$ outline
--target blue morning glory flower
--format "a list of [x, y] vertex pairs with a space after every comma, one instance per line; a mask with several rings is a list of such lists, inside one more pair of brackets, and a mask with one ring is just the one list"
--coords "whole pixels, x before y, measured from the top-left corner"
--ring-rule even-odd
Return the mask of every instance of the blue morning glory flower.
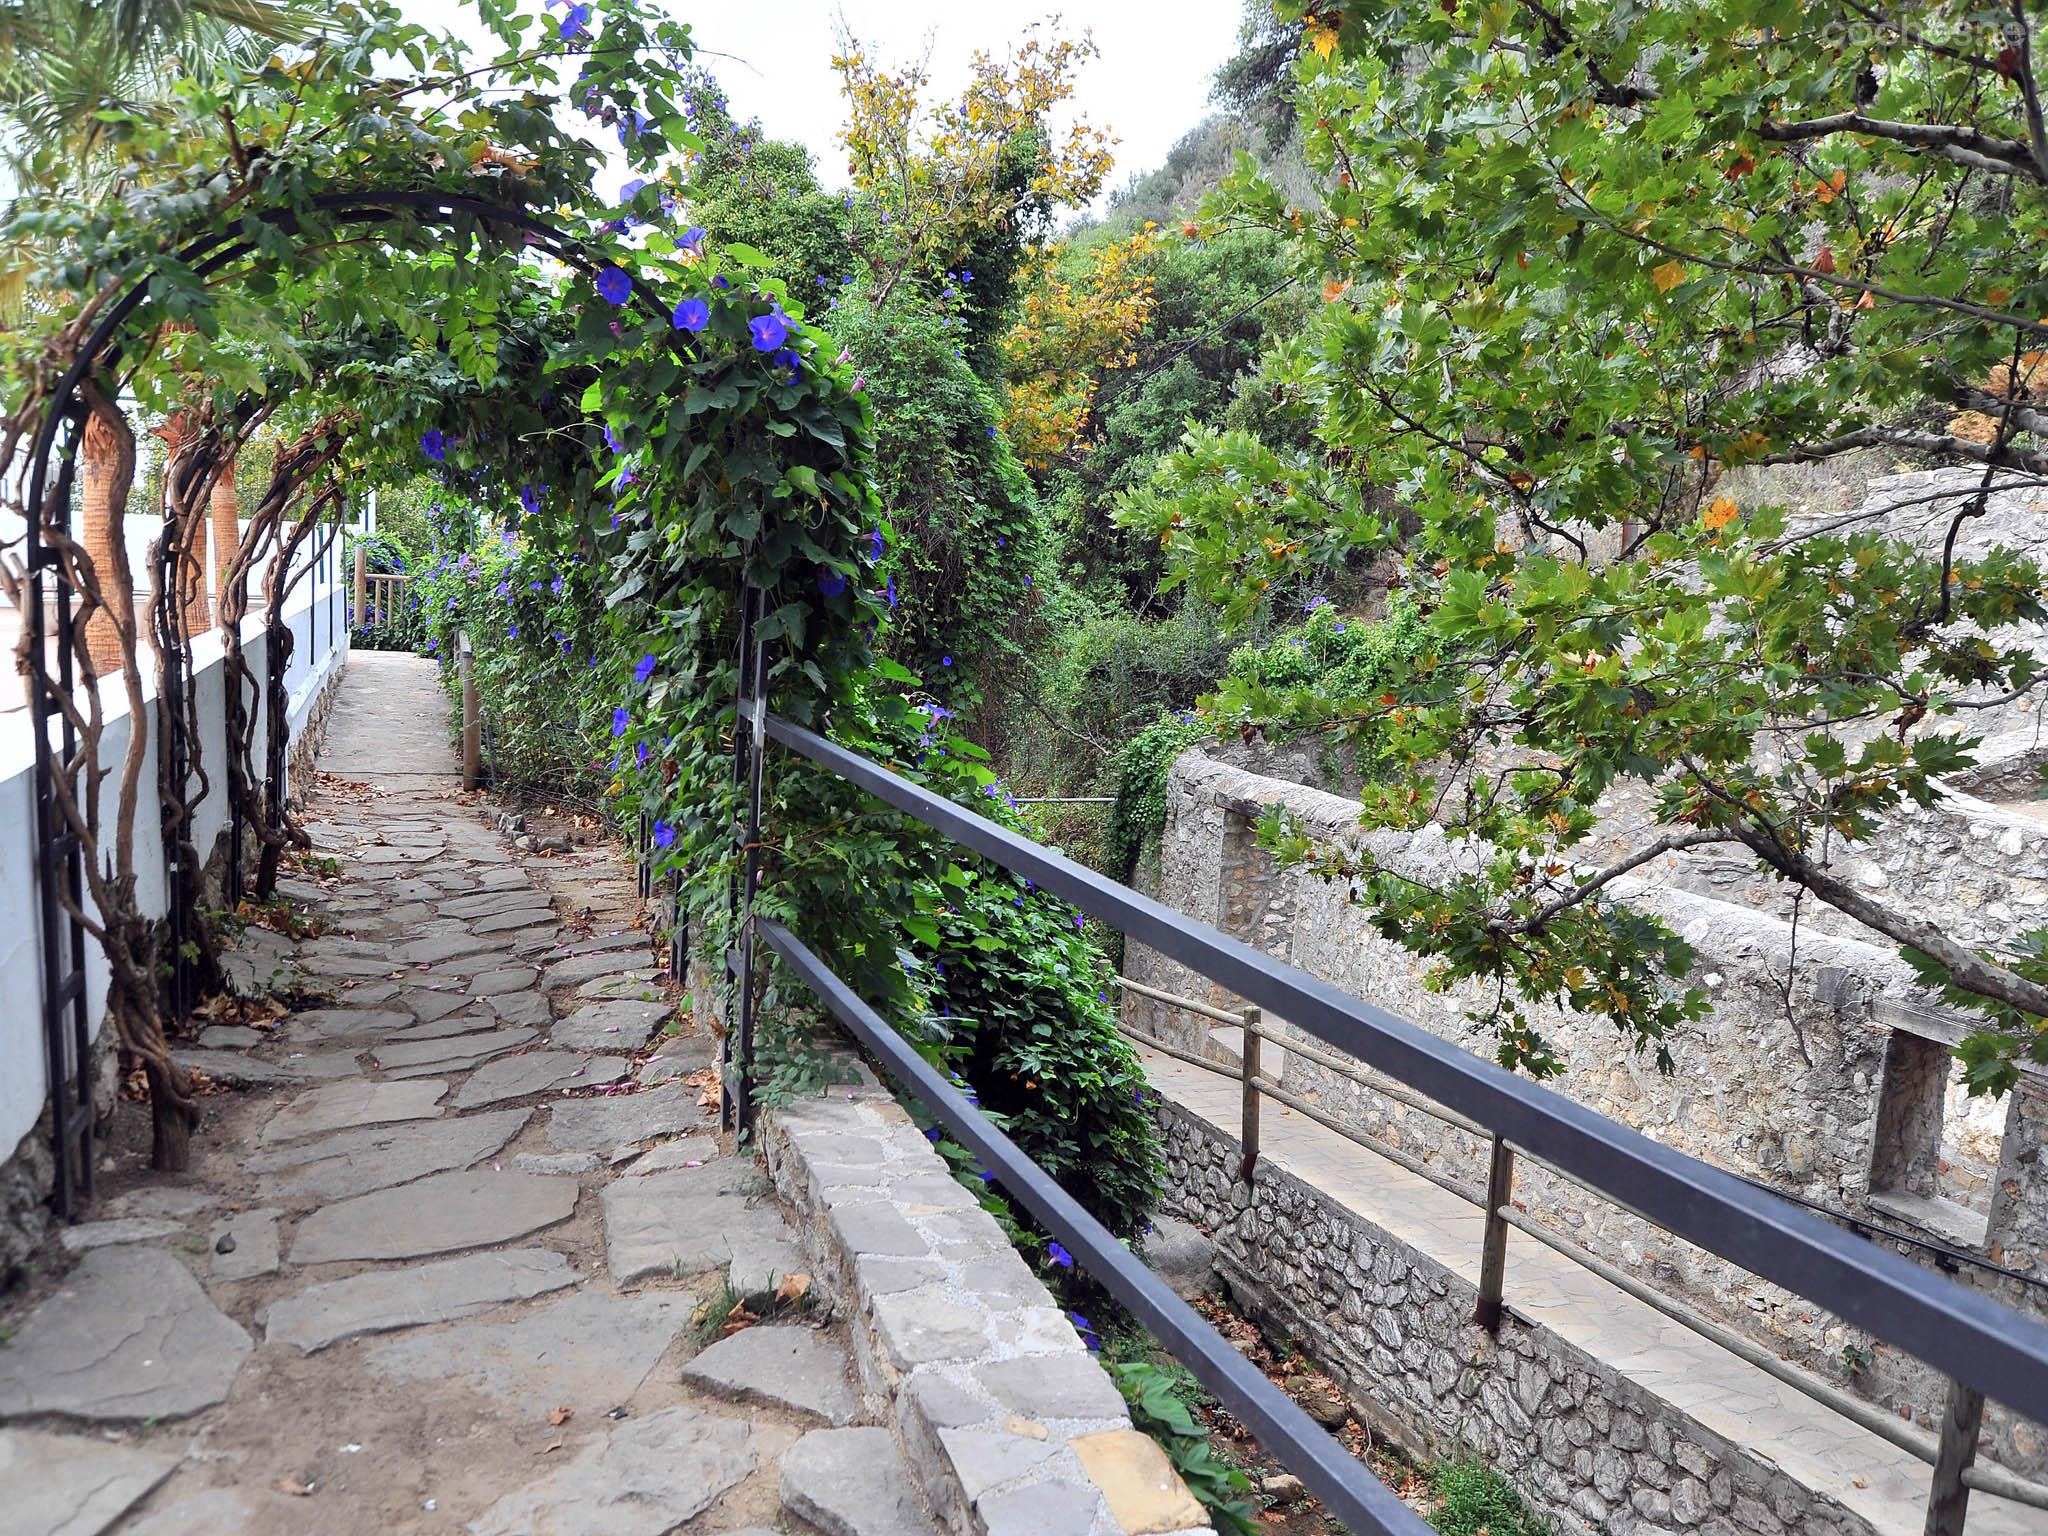
[[992, 439], [996, 438], [997, 434], [997, 428], [992, 425], [987, 428], [987, 436]]
[[636, 745], [636, 766], [645, 768], [650, 752], [648, 744], [644, 740]]
[[541, 500], [539, 487], [529, 482], [522, 486], [519, 497], [521, 505], [529, 515], [537, 515], [540, 509]]
[[1072, 1268], [1074, 1262], [1071, 1254], [1058, 1241], [1049, 1241], [1047, 1247], [1047, 1254], [1054, 1264], [1064, 1268]]
[[635, 668], [635, 677], [637, 682], [644, 685], [654, 673], [658, 665], [657, 658], [651, 653], [642, 655]]
[[704, 299], [690, 298], [679, 302], [675, 308], [672, 317], [673, 328], [693, 332], [700, 332], [708, 322], [710, 315], [708, 303]]
[[613, 305], [623, 305], [630, 296], [632, 289], [631, 278], [618, 266], [609, 266], [597, 277], [595, 285], [599, 294]]
[[513, 624], [508, 627], [508, 638], [517, 639], [519, 636], [519, 625]]
[[898, 606], [899, 601], [896, 584], [892, 575], [887, 581], [885, 588], [885, 594], [888, 605], [892, 610]]
[[676, 840], [676, 827], [658, 819], [653, 824], [652, 835], [655, 846], [664, 849], [671, 847]]
[[878, 563], [883, 557], [885, 550], [885, 540], [878, 528], [870, 532], [871, 558]]
[[953, 659], [948, 655], [942, 656], [941, 665], [943, 667], [950, 668], [953, 664]]
[[789, 383], [799, 382], [802, 376], [802, 363], [798, 354], [791, 349], [785, 348], [773, 354], [771, 361], [778, 366], [789, 370]]
[[621, 204], [630, 203], [647, 184], [646, 180], [642, 178], [633, 178], [624, 183], [620, 189], [617, 201]]
[[612, 720], [612, 733], [613, 737], [622, 736], [628, 730], [630, 723], [630, 714], [626, 707], [619, 706], [615, 708]]
[[429, 459], [436, 462], [445, 462], [448, 446], [448, 441], [444, 433], [437, 429], [430, 429], [421, 435], [420, 444], [423, 454]]
[[845, 592], [848, 583], [844, 575], [829, 568], [820, 568], [816, 579], [818, 588], [823, 595], [829, 598], [834, 598]]
[[678, 246], [682, 250], [694, 253], [701, 253], [702, 244], [706, 236], [706, 229], [694, 226], [684, 231], [678, 242]]
[[567, 10], [558, 25], [558, 36], [564, 40], [569, 40], [586, 34], [592, 8], [587, 4], [574, 4]]
[[755, 317], [749, 325], [753, 349], [765, 353], [773, 353], [781, 349], [787, 340], [789, 332], [787, 318], [777, 309], [771, 309], [768, 313]]
[[608, 449], [615, 453], [622, 451], [624, 447], [623, 441], [615, 434], [608, 424], [602, 426], [603, 439]]

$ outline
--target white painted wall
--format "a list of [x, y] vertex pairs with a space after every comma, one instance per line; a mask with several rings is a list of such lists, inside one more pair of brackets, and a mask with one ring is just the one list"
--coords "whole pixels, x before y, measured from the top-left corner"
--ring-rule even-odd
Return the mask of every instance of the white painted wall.
[[[33, 735], [26, 709], [0, 715], [0, 1160], [12, 1153], [40, 1115], [48, 1091], [43, 1029], [40, 911], [34, 875]], [[299, 736], [321, 691], [346, 659], [345, 590], [336, 540], [287, 604], [286, 619], [296, 641], [286, 676], [289, 732]], [[228, 824], [224, 777], [224, 667], [220, 637], [210, 632], [194, 642], [195, 676], [210, 792], [195, 812], [195, 845], [205, 855]], [[135, 858], [142, 911], [159, 918], [167, 911], [154, 751], [146, 764], [135, 829]], [[131, 723], [117, 684], [106, 693], [102, 762], [110, 771], [101, 788], [101, 808], [110, 824], [118, 796], [118, 771], [128, 745]], [[98, 946], [87, 939], [88, 1011], [96, 1034], [101, 1025], [107, 986], [107, 968]], [[260, 681], [266, 671], [268, 648], [260, 615], [244, 624], [243, 643], [249, 668]], [[253, 705], [257, 719], [256, 760], [260, 768], [266, 735], [261, 699]], [[145, 729], [154, 729], [155, 691], [153, 680], [145, 678]]]

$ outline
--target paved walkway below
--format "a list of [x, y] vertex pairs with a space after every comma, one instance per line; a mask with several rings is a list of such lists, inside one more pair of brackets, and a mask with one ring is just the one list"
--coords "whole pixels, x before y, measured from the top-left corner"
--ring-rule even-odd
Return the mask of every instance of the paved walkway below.
[[[1921, 1536], [1931, 1474], [1930, 1467], [1535, 1241], [1511, 1230], [1503, 1293], [1513, 1309], [1687, 1413], [1706, 1428], [1775, 1462], [1804, 1486], [1835, 1498], [1888, 1536]], [[1478, 1208], [1320, 1124], [1269, 1100], [1260, 1120], [1260, 1156], [1476, 1285], [1484, 1228]], [[1137, 1045], [1151, 1086], [1234, 1140], [1238, 1132], [1242, 1097], [1239, 1082]], [[2039, 1536], [2048, 1531], [2048, 1514], [1976, 1492], [1969, 1507], [1969, 1536]]]
[[[189, 1174], [157, 1177], [124, 1151], [96, 1220], [66, 1231], [39, 1290], [0, 1324], [12, 1333], [0, 1355], [0, 1536], [306, 1536], [307, 1532], [498, 1536], [625, 1536], [805, 1529], [787, 1509], [837, 1507], [843, 1450], [865, 1416], [840, 1329], [821, 1324], [829, 1309], [787, 1304], [804, 1270], [790, 1227], [758, 1166], [723, 1149], [701, 1099], [712, 1043], [675, 1014], [640, 917], [633, 878], [606, 845], [521, 857], [456, 783], [435, 668], [412, 657], [357, 653], [331, 724], [308, 826], [339, 874], [297, 873], [284, 892], [319, 932], [298, 942], [252, 927], [229, 956], [244, 989], [274, 988], [294, 1006], [279, 1020], [209, 1026], [182, 1055], [216, 1082]], [[735, 1332], [716, 1326], [736, 1295], [770, 1320]], [[901, 1481], [901, 1465], [876, 1457], [865, 1431], [863, 1478]]]

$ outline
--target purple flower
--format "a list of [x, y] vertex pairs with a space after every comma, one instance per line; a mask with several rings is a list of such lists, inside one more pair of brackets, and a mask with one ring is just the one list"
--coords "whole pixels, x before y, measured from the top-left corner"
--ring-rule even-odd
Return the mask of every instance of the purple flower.
[[623, 204], [630, 203], [647, 184], [646, 180], [642, 178], [632, 178], [621, 186], [618, 197], [618, 203]]
[[602, 426], [603, 439], [608, 449], [615, 453], [622, 451], [624, 447], [623, 441], [613, 431], [607, 423]]
[[767, 313], [756, 317], [749, 322], [753, 349], [765, 353], [773, 353], [783, 348], [789, 333], [787, 318], [777, 309], [772, 309]]
[[420, 441], [421, 450], [426, 457], [435, 462], [445, 462], [448, 448], [448, 441], [444, 433], [437, 429], [431, 429], [422, 434]]
[[1055, 1265], [1065, 1268], [1072, 1268], [1074, 1262], [1071, 1254], [1058, 1241], [1049, 1241], [1047, 1247], [1047, 1255]]
[[637, 682], [644, 685], [656, 670], [658, 665], [657, 658], [652, 654], [643, 654], [635, 668], [635, 677]]
[[1078, 931], [1085, 931], [1085, 919], [1083, 914], [1076, 912], [1073, 917]]
[[820, 592], [828, 598], [835, 598], [844, 593], [848, 585], [846, 576], [829, 568], [820, 568], [816, 580]]
[[789, 374], [788, 382], [793, 384], [801, 380], [803, 371], [800, 356], [793, 350], [785, 348], [774, 353], [771, 361], [778, 366], [787, 369]]
[[558, 34], [561, 39], [568, 40], [587, 34], [587, 25], [591, 12], [589, 4], [576, 4], [569, 7], [558, 24]]
[[644, 741], [636, 743], [636, 766], [643, 768], [646, 766], [650, 752], [648, 744]]
[[664, 849], [671, 847], [676, 840], [676, 830], [674, 826], [658, 819], [653, 824], [652, 835], [655, 846]]
[[996, 426], [990, 425], [987, 430], [987, 436], [991, 439], [996, 438], [997, 434]]
[[540, 488], [530, 481], [522, 486], [519, 497], [521, 505], [529, 515], [537, 515], [541, 505]]
[[889, 608], [893, 609], [897, 607], [899, 601], [896, 584], [892, 575], [887, 581], [885, 587], [885, 594]]
[[508, 638], [515, 639], [519, 638], [519, 626], [515, 624], [508, 625]]
[[678, 245], [681, 250], [700, 254], [706, 234], [705, 228], [694, 226], [684, 231], [678, 241]]
[[878, 528], [870, 532], [871, 559], [877, 563], [882, 559], [885, 551], [885, 539]]
[[942, 657], [941, 666], [945, 668], [950, 668], [953, 664], [953, 660], [949, 654]]
[[708, 322], [710, 315], [708, 303], [703, 299], [691, 298], [680, 301], [675, 308], [672, 317], [673, 328], [693, 332], [700, 332]]
[[630, 296], [632, 289], [631, 278], [618, 266], [609, 266], [597, 277], [595, 285], [599, 294], [613, 305], [623, 305]]
[[612, 735], [616, 737], [624, 735], [630, 726], [630, 714], [627, 708], [623, 706], [617, 706], [614, 711], [612, 719]]

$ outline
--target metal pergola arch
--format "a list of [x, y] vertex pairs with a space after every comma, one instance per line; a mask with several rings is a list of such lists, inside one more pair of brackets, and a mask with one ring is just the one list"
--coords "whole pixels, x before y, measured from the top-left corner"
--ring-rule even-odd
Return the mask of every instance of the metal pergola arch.
[[[41, 418], [28, 452], [25, 515], [24, 682], [34, 743], [34, 826], [46, 1071], [54, 1161], [52, 1205], [60, 1219], [75, 1220], [92, 1193], [95, 1121], [90, 1061], [92, 1025], [87, 1008], [86, 932], [71, 911], [84, 909], [86, 840], [63, 816], [56, 788], [81, 746], [76, 722], [67, 708], [81, 679], [71, 583], [53, 574], [59, 562], [44, 537], [46, 527], [70, 530], [79, 456], [90, 412], [81, 394], [91, 380], [118, 370], [131, 317], [147, 300], [157, 264], [152, 261], [128, 281], [100, 315], [41, 406]], [[521, 232], [542, 252], [587, 275], [598, 266], [581, 239], [523, 209], [472, 194], [420, 188], [369, 188], [320, 194], [301, 209], [272, 209], [253, 214], [264, 224], [294, 236], [308, 213], [328, 214], [340, 225], [451, 224], [465, 218]], [[255, 239], [218, 231], [188, 242], [175, 256], [202, 280], [258, 248]], [[184, 676], [182, 646], [163, 647], [166, 682], [157, 711], [180, 707], [190, 679]], [[197, 895], [192, 872], [167, 869], [171, 903], [191, 908]], [[189, 909], [171, 916], [174, 930], [195, 920]], [[99, 674], [86, 655], [84, 675], [96, 688]]]

